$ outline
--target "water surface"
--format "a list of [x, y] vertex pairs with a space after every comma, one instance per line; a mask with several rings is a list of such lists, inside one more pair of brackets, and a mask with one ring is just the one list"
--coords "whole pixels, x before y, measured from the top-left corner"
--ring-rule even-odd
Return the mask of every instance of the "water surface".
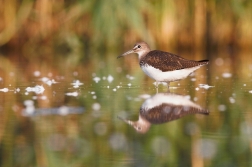
[[[92, 65], [81, 64], [74, 65], [63, 59], [53, 63], [41, 62], [37, 64], [10, 60], [1, 56], [0, 75], [0, 161], [2, 166], [111, 166], [227, 166], [251, 166], [252, 118], [251, 114], [252, 102], [252, 67], [251, 58], [242, 59], [238, 62], [232, 62], [230, 58], [224, 58], [217, 56], [211, 60], [209, 65], [198, 70], [191, 76], [181, 81], [172, 83], [169, 92], [165, 85], [160, 84], [157, 92], [152, 80], [146, 77], [139, 67], [136, 60], [132, 57], [128, 59], [117, 61], [116, 56], [107, 60], [98, 60]], [[165, 121], [152, 123], [146, 132], [140, 133], [119, 118], [135, 121], [139, 119], [140, 109], [150, 98], [155, 97], [157, 93], [174, 95], [187, 100], [178, 100], [164, 97], [156, 99], [156, 103], [166, 100], [169, 105], [162, 109], [166, 114], [172, 112], [176, 115], [186, 113], [182, 117]], [[210, 113], [207, 115], [193, 112], [185, 113], [188, 111], [192, 111], [189, 102]], [[132, 63], [126, 68], [124, 63], [132, 60]]]

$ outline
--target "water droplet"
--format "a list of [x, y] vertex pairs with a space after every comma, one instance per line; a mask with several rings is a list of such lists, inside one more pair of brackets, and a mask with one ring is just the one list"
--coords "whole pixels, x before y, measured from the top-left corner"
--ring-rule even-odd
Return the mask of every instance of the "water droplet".
[[34, 71], [33, 75], [36, 77], [39, 77], [41, 73], [39, 72], [41, 71]]
[[231, 103], [235, 103], [235, 99], [233, 97], [229, 97], [230, 104]]
[[221, 111], [225, 111], [226, 109], [226, 105], [222, 104], [221, 103], [218, 107], [218, 110]]
[[92, 109], [96, 111], [99, 110], [100, 110], [101, 107], [99, 103], [95, 103], [92, 105]]
[[110, 74], [107, 78], [108, 82], [111, 83], [114, 79]]
[[223, 59], [222, 58], [218, 58], [215, 60], [215, 64], [218, 66], [222, 66], [224, 63]]
[[227, 72], [225, 73], [223, 73], [222, 76], [224, 78], [231, 78], [232, 76], [232, 74]]

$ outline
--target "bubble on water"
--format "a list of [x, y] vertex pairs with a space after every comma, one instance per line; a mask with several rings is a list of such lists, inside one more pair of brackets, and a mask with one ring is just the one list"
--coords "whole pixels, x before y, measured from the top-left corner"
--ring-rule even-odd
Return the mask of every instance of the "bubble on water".
[[129, 87], [133, 85], [130, 83], [127, 84]]
[[49, 86], [53, 85], [51, 84], [56, 84], [57, 83], [53, 78], [52, 80], [48, 80], [43, 83], [45, 83]]
[[99, 122], [95, 124], [94, 127], [94, 132], [99, 135], [101, 136], [102, 135], [106, 134], [107, 130], [107, 124], [103, 122]]
[[39, 72], [41, 71], [34, 71], [33, 75], [36, 77], [39, 77], [41, 73]]
[[191, 78], [191, 81], [194, 81], [192, 82], [196, 81], [196, 78]]
[[50, 79], [46, 77], [42, 77], [40, 80], [43, 82], [46, 82]]
[[168, 154], [170, 151], [170, 144], [168, 140], [166, 140], [168, 139], [162, 136], [157, 136], [157, 138], [156, 136], [152, 142], [152, 149], [155, 154], [160, 156], [164, 156]]
[[194, 89], [197, 91], [200, 89], [197, 87]]
[[72, 83], [70, 84], [73, 85], [74, 88], [78, 88], [80, 86], [84, 84], [82, 83], [78, 80], [76, 80]]
[[250, 90], [249, 93], [252, 93], [252, 90]]
[[125, 135], [121, 133], [115, 133], [111, 135], [109, 141], [109, 143], [112, 149], [117, 150], [123, 150], [127, 148], [127, 141]]
[[113, 91], [116, 91], [118, 89], [114, 88]]
[[126, 78], [129, 78], [127, 79], [132, 80], [136, 78], [132, 76], [131, 76], [128, 74], [127, 73]]
[[221, 111], [225, 111], [226, 109], [226, 105], [222, 104], [221, 103], [218, 107], [218, 110]]
[[92, 95], [96, 93], [93, 91], [89, 93], [92, 94]]
[[199, 140], [198, 141], [196, 147], [197, 147], [199, 154], [202, 158], [210, 159], [214, 157], [216, 155], [217, 151], [217, 145], [215, 141], [211, 139], [201, 139]]
[[102, 79], [105, 80], [108, 78], [104, 76], [103, 75]]
[[8, 92], [10, 90], [7, 88], [4, 88], [0, 89], [1, 92]]
[[185, 128], [185, 132], [189, 135], [193, 135], [197, 133], [199, 129], [198, 125], [194, 122], [190, 122], [186, 124]]
[[101, 106], [99, 103], [95, 103], [92, 105], [92, 109], [96, 111], [99, 110], [100, 110]]
[[107, 77], [107, 81], [110, 83], [115, 79], [110, 75]]
[[227, 72], [223, 73], [222, 72], [222, 77], [225, 78], [231, 78], [232, 76], [232, 74]]
[[215, 60], [215, 64], [218, 66], [222, 66], [224, 64], [224, 60], [222, 58], [218, 58]]
[[70, 93], [65, 93], [65, 95], [70, 96], [76, 96], [74, 97], [78, 96], [78, 92], [68, 92]]
[[208, 89], [212, 87], [213, 87], [215, 86], [211, 86], [206, 84], [199, 84], [200, 89], [201, 88]]
[[35, 112], [34, 101], [30, 100], [26, 100], [24, 101], [25, 109], [23, 111], [23, 113], [22, 113], [24, 116], [31, 115]]
[[248, 85], [244, 84], [243, 84], [244, 87]]
[[93, 79], [97, 84], [101, 79], [99, 77], [94, 77]]
[[20, 88], [16, 88], [15, 91], [16, 92], [20, 92]]
[[62, 116], [67, 115], [69, 114], [69, 110], [68, 107], [64, 106], [60, 107], [58, 110], [58, 114], [60, 115], [64, 115]]
[[235, 99], [233, 97], [229, 97], [230, 104], [231, 103], [235, 103]]
[[47, 96], [41, 96], [40, 99], [42, 100], [46, 100], [47, 98]]
[[42, 94], [44, 91], [45, 90], [43, 86], [37, 85], [34, 87], [27, 87], [26, 90], [28, 92], [33, 92], [37, 94]]

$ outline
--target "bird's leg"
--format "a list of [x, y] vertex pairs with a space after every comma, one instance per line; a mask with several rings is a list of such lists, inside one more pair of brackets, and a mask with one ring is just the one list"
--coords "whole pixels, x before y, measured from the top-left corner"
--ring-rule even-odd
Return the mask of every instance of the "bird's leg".
[[157, 80], [155, 84], [156, 92], [157, 94], [158, 92], [158, 84]]
[[167, 82], [167, 87], [169, 91], [170, 85], [169, 87], [170, 82]]
[[156, 93], [158, 93], [158, 87], [154, 87], [156, 88]]

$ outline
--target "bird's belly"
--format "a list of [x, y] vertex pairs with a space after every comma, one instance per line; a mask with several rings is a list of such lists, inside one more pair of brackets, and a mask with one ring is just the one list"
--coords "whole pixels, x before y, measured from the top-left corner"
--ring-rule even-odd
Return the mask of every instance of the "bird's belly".
[[160, 70], [151, 66], [147, 65], [143, 65], [142, 67], [141, 65], [142, 70], [151, 78], [157, 81], [162, 82], [168, 82], [175, 81], [186, 78], [191, 73], [199, 68], [200, 68], [200, 66], [184, 69], [171, 71], [163, 72]]

